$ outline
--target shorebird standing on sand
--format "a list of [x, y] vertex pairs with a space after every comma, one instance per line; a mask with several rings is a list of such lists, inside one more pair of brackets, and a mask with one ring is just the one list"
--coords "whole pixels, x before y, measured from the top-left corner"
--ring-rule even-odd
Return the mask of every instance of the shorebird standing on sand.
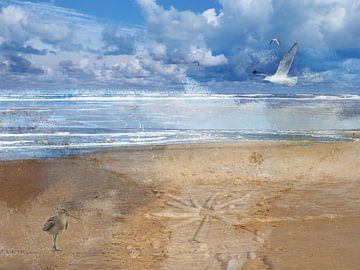
[[43, 231], [47, 232], [52, 235], [53, 235], [53, 249], [56, 251], [60, 251], [56, 246], [57, 235], [64, 231], [68, 227], [67, 216], [80, 220], [82, 220], [69, 214], [68, 214], [67, 210], [63, 208], [62, 207], [59, 211], [57, 216], [50, 217], [44, 225], [43, 227]]

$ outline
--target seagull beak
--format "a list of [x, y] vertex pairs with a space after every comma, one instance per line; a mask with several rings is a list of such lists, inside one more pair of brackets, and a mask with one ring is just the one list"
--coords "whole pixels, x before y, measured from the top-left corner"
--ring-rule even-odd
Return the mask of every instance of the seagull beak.
[[68, 216], [81, 221], [83, 220], [79, 218], [74, 216], [67, 213], [67, 217]]

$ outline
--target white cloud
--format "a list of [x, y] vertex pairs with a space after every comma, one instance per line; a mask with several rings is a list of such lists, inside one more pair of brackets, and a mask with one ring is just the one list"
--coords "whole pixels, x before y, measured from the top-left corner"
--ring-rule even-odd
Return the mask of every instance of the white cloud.
[[85, 85], [91, 84], [108, 85], [132, 86], [134, 87], [138, 84], [144, 86], [154, 84], [152, 85], [166, 84], [170, 82], [179, 84], [186, 75], [185, 70], [173, 64], [166, 64], [159, 60], [155, 60], [149, 57], [132, 55], [108, 55], [100, 57], [90, 54], [82, 55], [73, 52], [69, 53], [63, 53], [51, 56], [43, 55], [35, 55], [31, 57], [32, 62], [42, 63], [43, 69], [45, 73], [45, 77], [49, 80], [59, 82], [71, 82], [72, 84]]
[[[23, 82], [28, 77], [29, 81], [81, 84], [87, 83], [105, 85], [158, 85], [162, 86], [180, 83], [189, 75], [217, 86], [218, 81], [227, 85], [234, 81], [252, 80], [252, 69], [258, 69], [265, 72], [274, 72], [281, 57], [296, 39], [299, 43], [299, 52], [291, 70], [309, 83], [320, 83], [348, 80], [358, 81], [360, 52], [360, 2], [352, 0], [294, 0], [290, 1], [270, 0], [218, 0], [221, 6], [218, 10], [211, 8], [198, 13], [190, 10], [181, 11], [173, 7], [166, 9], [153, 0], [137, 0], [145, 19], [145, 26], [124, 25], [99, 22], [96, 18], [50, 4], [12, 0], [3, 0], [0, 4], [0, 53], [8, 58], [0, 60], [1, 76], [16, 76], [20, 74]], [[282, 42], [282, 47], [278, 48], [269, 45], [269, 40], [277, 35]], [[195, 67], [192, 61], [199, 61], [200, 67]]]
[[11, 43], [17, 43], [20, 45], [22, 45], [34, 38], [39, 38], [41, 41], [49, 43], [59, 43], [65, 41], [69, 38], [70, 31], [66, 25], [62, 23], [56, 22], [58, 23], [49, 22], [45, 23], [39, 20], [36, 15], [31, 12], [27, 11], [22, 8], [18, 6], [11, 5], [1, 9], [0, 14], [0, 34], [2, 38], [2, 43], [10, 42]]
[[302, 71], [301, 78], [302, 83], [321, 83], [326, 82], [333, 81], [334, 74], [333, 73], [329, 71], [321, 72], [315, 72], [310, 70], [310, 69], [307, 68]]
[[211, 51], [210, 50], [193, 47], [190, 47], [190, 51], [187, 55], [186, 58], [187, 62], [192, 63], [193, 61], [197, 61], [202, 64], [200, 65], [211, 66], [226, 65], [228, 62], [227, 58], [222, 54], [214, 56], [213, 56]]
[[2, 9], [1, 16], [2, 21], [4, 24], [5, 25], [14, 25], [16, 26], [20, 24], [21, 25], [27, 24], [28, 22], [27, 17], [24, 11], [19, 7], [10, 5]]
[[207, 23], [211, 25], [217, 27], [219, 23], [219, 19], [223, 16], [223, 13], [221, 13], [218, 15], [216, 14], [216, 10], [213, 8], [209, 8], [211, 9], [208, 9], [202, 13], [202, 16], [206, 19]]
[[149, 36], [154, 42], [166, 45], [168, 61], [181, 64], [187, 63], [191, 63], [195, 60], [206, 66], [214, 66], [227, 64], [227, 57], [223, 54], [214, 54], [211, 49], [207, 46], [205, 36], [218, 26], [222, 14], [217, 15], [215, 9], [209, 9], [200, 14], [189, 11], [179, 11], [172, 7], [168, 11], [160, 6], [153, 0], [138, 0], [139, 4], [142, 8], [149, 27]]

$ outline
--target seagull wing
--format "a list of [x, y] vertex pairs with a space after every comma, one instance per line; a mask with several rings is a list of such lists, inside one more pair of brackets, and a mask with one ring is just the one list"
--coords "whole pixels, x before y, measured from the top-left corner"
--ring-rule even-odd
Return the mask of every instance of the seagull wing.
[[54, 219], [56, 217], [52, 217], [48, 219], [46, 223], [45, 223], [43, 227], [43, 231], [49, 231], [55, 224], [56, 223]]
[[287, 75], [292, 64], [297, 51], [298, 44], [295, 42], [287, 53], [280, 62], [279, 66], [275, 74], [275, 76], [277, 76], [282, 77]]

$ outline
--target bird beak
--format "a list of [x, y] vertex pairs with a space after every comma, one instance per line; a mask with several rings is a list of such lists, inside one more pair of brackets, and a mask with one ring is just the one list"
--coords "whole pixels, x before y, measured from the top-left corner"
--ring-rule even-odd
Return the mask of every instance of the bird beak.
[[83, 220], [79, 218], [74, 216], [67, 213], [67, 217], [68, 216], [81, 221]]

